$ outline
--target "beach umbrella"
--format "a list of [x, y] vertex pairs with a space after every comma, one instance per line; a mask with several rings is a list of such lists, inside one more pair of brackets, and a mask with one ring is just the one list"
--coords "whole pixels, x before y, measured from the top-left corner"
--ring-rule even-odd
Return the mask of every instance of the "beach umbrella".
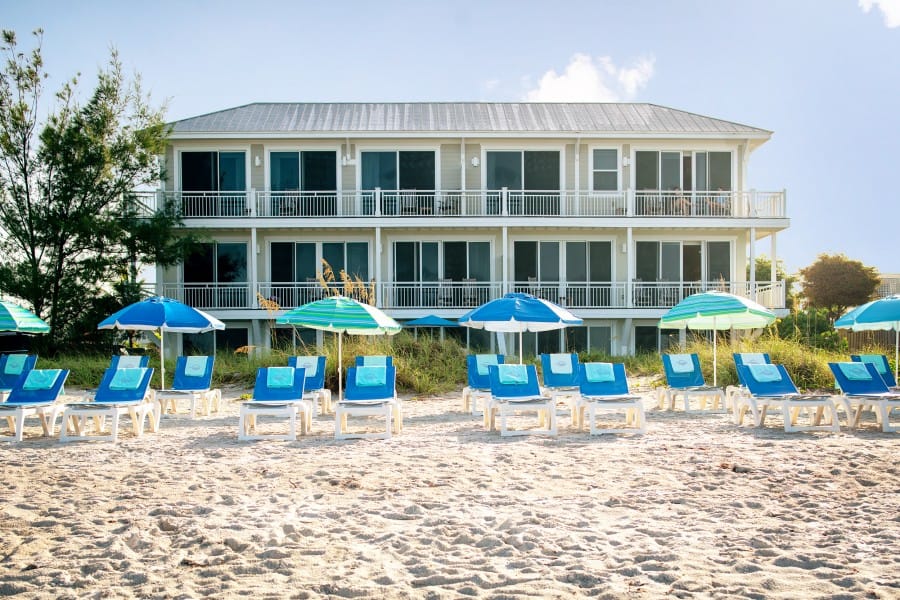
[[[688, 296], [663, 315], [659, 323], [660, 329], [678, 329], [707, 330], [752, 329], [764, 327], [774, 322], [776, 315], [770, 310], [747, 298], [720, 291], [709, 291]], [[714, 362], [713, 367], [714, 380], [713, 385], [717, 385], [717, 343], [715, 333], [713, 339]]]
[[[459, 327], [459, 324], [455, 321], [450, 320], [434, 315], [425, 315], [427, 316], [405, 322], [402, 327], [409, 328], [415, 328], [416, 338], [418, 333], [418, 328], [423, 327], [434, 328]], [[443, 341], [443, 329], [441, 329], [440, 336]]]
[[352, 335], [394, 335], [402, 329], [398, 323], [376, 307], [342, 296], [331, 296], [326, 298], [305, 304], [290, 310], [276, 318], [276, 323], [334, 332], [338, 334], [338, 355], [339, 399], [342, 400], [342, 335], [346, 333]]
[[900, 353], [900, 295], [893, 295], [864, 304], [849, 311], [835, 321], [834, 328], [849, 329], [853, 331], [890, 330], [895, 330], [895, 380], [900, 374], [900, 366], [898, 360]]
[[50, 329], [49, 325], [33, 313], [13, 302], [9, 301], [0, 301], [0, 331], [5, 331], [27, 333], [47, 333]]
[[459, 325], [496, 332], [519, 333], [519, 361], [522, 362], [522, 340], [524, 332], [541, 332], [581, 325], [583, 321], [566, 309], [551, 302], [526, 293], [509, 293], [500, 298], [492, 300], [468, 312], [458, 319]]
[[202, 311], [170, 298], [157, 296], [148, 298], [125, 307], [106, 318], [98, 325], [98, 329], [143, 330], [160, 330], [161, 380], [161, 389], [165, 389], [164, 344], [164, 332], [199, 333], [215, 330], [222, 330], [226, 327], [221, 321]]

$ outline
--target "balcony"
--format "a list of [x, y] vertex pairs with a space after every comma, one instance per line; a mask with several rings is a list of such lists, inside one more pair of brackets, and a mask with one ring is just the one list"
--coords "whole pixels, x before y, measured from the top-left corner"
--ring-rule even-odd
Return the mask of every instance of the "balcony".
[[[511, 282], [466, 280], [460, 281], [445, 280], [432, 282], [383, 282], [374, 286], [379, 307], [390, 310], [420, 309], [433, 310], [466, 310], [502, 296], [507, 291], [525, 292], [576, 310], [617, 309], [668, 309], [687, 296], [700, 292], [719, 290], [750, 298], [768, 308], [783, 308], [785, 304], [784, 282], [691, 282], [605, 282], [539, 281]], [[333, 292], [324, 288], [318, 281], [300, 282], [218, 283], [159, 283], [153, 291], [205, 310], [261, 309], [258, 297], [273, 301], [282, 309], [289, 309], [324, 297]], [[341, 284], [329, 284], [329, 288], [342, 289]]]
[[368, 191], [319, 191], [171, 192], [165, 191], [133, 192], [140, 210], [146, 215], [167, 205], [174, 206], [183, 218], [291, 218], [318, 219], [335, 217], [388, 218], [525, 217], [595, 218], [599, 217], [686, 218], [783, 218], [787, 217], [785, 191], [720, 191], [712, 192], [688, 191], [630, 190], [605, 192], [576, 190], [375, 190]]

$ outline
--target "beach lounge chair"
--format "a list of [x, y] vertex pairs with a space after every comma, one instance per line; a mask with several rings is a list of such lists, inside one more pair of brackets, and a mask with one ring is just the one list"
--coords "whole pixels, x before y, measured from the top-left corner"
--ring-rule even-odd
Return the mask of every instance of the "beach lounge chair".
[[677, 395], [682, 394], [684, 409], [687, 413], [690, 408], [690, 396], [697, 396], [700, 402], [700, 410], [705, 410], [707, 401], [711, 399], [711, 408], [716, 410], [720, 405], [724, 408], [725, 395], [721, 388], [707, 385], [701, 370], [698, 354], [663, 354], [662, 359], [668, 387], [660, 388], [657, 393], [660, 410], [667, 404], [670, 411], [675, 409]]
[[[492, 432], [495, 428], [495, 417], [500, 416], [500, 436], [531, 435], [544, 435], [557, 436], [557, 431], [555, 403], [547, 396], [542, 395], [535, 365], [502, 364], [488, 367], [491, 384], [491, 397], [485, 408], [484, 419], [485, 427]], [[538, 428], [512, 430], [508, 425], [508, 417], [524, 412], [536, 412], [538, 416]]]
[[109, 368], [113, 369], [124, 368], [145, 368], [149, 366], [149, 355], [113, 355], [111, 358]]
[[741, 393], [745, 393], [747, 390], [746, 386], [741, 379], [741, 372], [736, 368], [741, 365], [758, 364], [771, 364], [771, 360], [768, 353], [733, 353], [733, 359], [735, 364], [738, 381], [738, 385], [730, 385], [725, 388], [726, 408], [731, 408], [733, 411], [734, 403], [734, 395]]
[[326, 361], [326, 356], [291, 356], [288, 360], [288, 365], [297, 368], [303, 368], [305, 372], [304, 387], [304, 395], [312, 401], [313, 411], [314, 416], [318, 415], [318, 404], [321, 403], [321, 410], [324, 415], [333, 411], [331, 390], [325, 387]]
[[[395, 390], [396, 372], [394, 366], [358, 366], [349, 368], [343, 398], [335, 405], [335, 439], [364, 438], [391, 438], [392, 432], [399, 434], [402, 430], [402, 407]], [[348, 417], [384, 416], [385, 420], [385, 432], [367, 433], [349, 433], [348, 428]]]
[[387, 366], [394, 367], [393, 358], [394, 357], [382, 355], [366, 355], [364, 356], [356, 356], [354, 361], [356, 366]]
[[[747, 385], [747, 393], [735, 396], [735, 424], [741, 425], [748, 410], [751, 412], [754, 425], [761, 428], [764, 424], [767, 408], [779, 405], [782, 412], [785, 432], [814, 431], [826, 430], [836, 432], [840, 430], [836, 406], [829, 395], [801, 394], [783, 365], [764, 364], [737, 365], [743, 382]], [[807, 409], [810, 413], [811, 424], [798, 426], [797, 421], [801, 409]], [[823, 413], [827, 410], [830, 418], [829, 423], [822, 424]]]
[[554, 404], [561, 398], [568, 399], [570, 410], [574, 408], [575, 403], [579, 395], [579, 382], [581, 371], [577, 353], [554, 353], [552, 354], [540, 354], [544, 393], [549, 395]]
[[156, 392], [156, 397], [165, 411], [168, 402], [172, 412], [177, 412], [177, 401], [184, 399], [189, 400], [189, 408], [190, 418], [195, 418], [198, 406], [202, 415], [210, 415], [214, 409], [217, 413], [221, 411], [221, 390], [211, 388], [214, 363], [214, 356], [180, 356], [177, 358], [172, 387], [167, 389], [161, 389]]
[[[851, 427], [858, 428], [862, 412], [867, 406], [875, 411], [877, 421], [884, 432], [895, 432], [900, 431], [900, 424], [891, 425], [890, 418], [893, 409], [900, 409], [900, 394], [891, 392], [878, 372], [874, 364], [866, 362], [844, 362], [840, 363], [828, 363], [842, 394], [839, 399], [843, 405], [848, 416], [848, 422]], [[856, 409], [852, 411], [854, 404]]]
[[866, 354], [862, 355], [851, 355], [851, 361], [856, 362], [864, 362], [873, 364], [887, 387], [894, 391], [900, 392], [892, 369], [886, 356], [882, 354]]
[[0, 404], [0, 419], [5, 417], [11, 432], [11, 436], [0, 436], [0, 440], [22, 441], [25, 421], [28, 416], [38, 416], [45, 436], [53, 436], [55, 431], [55, 421], [65, 407], [57, 401], [69, 372], [68, 370], [54, 369], [45, 370], [31, 369], [19, 385], [12, 389], [6, 401]]
[[[106, 370], [99, 386], [96, 391], [85, 396], [94, 398], [92, 402], [66, 403], [60, 434], [60, 441], [65, 442], [83, 439], [117, 441], [120, 417], [126, 414], [130, 416], [133, 430], [136, 436], [141, 436], [144, 431], [144, 420], [147, 419], [151, 431], [157, 431], [161, 413], [161, 409], [149, 385], [153, 372], [153, 368], [120, 368]], [[88, 435], [87, 423], [90, 418], [94, 423], [94, 435]], [[111, 424], [109, 433], [104, 435], [106, 417], [110, 417]], [[70, 426], [73, 430], [74, 435], [69, 434]]]
[[0, 357], [0, 401], [26, 376], [29, 371], [35, 368], [37, 357], [36, 355], [19, 354], [2, 354]]
[[479, 354], [467, 356], [467, 386], [463, 388], [462, 397], [463, 411], [468, 413], [471, 405], [471, 412], [473, 416], [478, 415], [478, 398], [482, 399], [483, 406], [490, 398], [490, 378], [488, 369], [490, 365], [504, 364], [504, 356], [499, 354]]
[[[589, 430], [592, 435], [608, 433], [638, 433], [642, 434], [646, 432], [646, 421], [643, 401], [640, 396], [631, 394], [628, 387], [624, 364], [620, 363], [595, 363], [580, 364], [579, 393], [572, 414], [572, 423], [576, 429], [581, 430], [584, 426], [584, 412], [588, 413]], [[597, 428], [596, 423], [596, 412], [602, 410], [625, 411], [625, 423], [623, 428]]]
[[[312, 411], [312, 404], [308, 399], [304, 399], [304, 369], [287, 366], [281, 367], [258, 368], [252, 398], [242, 403], [240, 408], [238, 430], [238, 439], [242, 441], [264, 439], [296, 441], [297, 421], [299, 416], [301, 436], [310, 430]], [[288, 434], [261, 434], [258, 430], [258, 418], [263, 416], [283, 417], [288, 419]]]

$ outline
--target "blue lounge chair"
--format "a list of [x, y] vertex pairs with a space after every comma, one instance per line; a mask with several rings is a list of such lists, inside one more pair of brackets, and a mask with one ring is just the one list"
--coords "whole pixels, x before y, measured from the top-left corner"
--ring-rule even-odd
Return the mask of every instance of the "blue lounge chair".
[[113, 355], [111, 358], [109, 368], [113, 369], [124, 368], [145, 368], [149, 366], [149, 355]]
[[851, 355], [851, 361], [856, 362], [866, 362], [875, 365], [877, 371], [884, 381], [886, 386], [893, 391], [898, 391], [897, 383], [893, 372], [886, 356], [882, 354], [866, 354], [864, 355]]
[[312, 400], [314, 416], [318, 414], [318, 403], [321, 402], [321, 409], [323, 414], [333, 412], [331, 390], [325, 387], [326, 365], [326, 356], [291, 356], [288, 360], [288, 365], [298, 368], [303, 368], [305, 372], [304, 392], [307, 397]]
[[[785, 432], [811, 431], [824, 430], [836, 432], [840, 430], [836, 407], [829, 395], [805, 395], [800, 393], [783, 365], [763, 364], [737, 365], [742, 380], [746, 385], [749, 392], [735, 397], [736, 403], [734, 412], [736, 424], [741, 425], [748, 409], [751, 413], [754, 426], [763, 427], [767, 410], [770, 406], [780, 406], [782, 413]], [[811, 424], [807, 425], [798, 425], [797, 420], [801, 409], [807, 409], [810, 413]], [[829, 423], [822, 424], [823, 413], [827, 410], [830, 418]]]
[[[848, 416], [848, 423], [855, 428], [859, 426], [860, 418], [863, 410], [867, 407], [872, 408], [875, 412], [877, 421], [884, 432], [895, 432], [900, 431], [900, 424], [891, 426], [890, 417], [893, 409], [900, 408], [900, 394], [890, 391], [874, 364], [866, 362], [844, 362], [840, 363], [828, 363], [842, 394], [840, 399]], [[853, 404], [857, 410], [853, 412]]]
[[26, 416], [38, 416], [45, 436], [54, 436], [56, 418], [61, 414], [64, 406], [57, 401], [70, 371], [57, 369], [45, 370], [32, 369], [18, 385], [12, 389], [6, 401], [0, 404], [0, 419], [5, 417], [11, 430], [11, 436], [0, 436], [0, 440], [22, 441]]
[[705, 410], [707, 399], [711, 399], [711, 405], [714, 410], [721, 404], [724, 409], [725, 394], [721, 388], [707, 385], [701, 370], [698, 354], [663, 354], [662, 359], [668, 387], [661, 388], [657, 391], [660, 410], [668, 404], [669, 410], [674, 410], [677, 396], [681, 394], [683, 398], [684, 410], [688, 413], [690, 405], [690, 396], [697, 396], [700, 401], [700, 410]]
[[[120, 416], [130, 415], [133, 430], [136, 436], [141, 436], [144, 431], [144, 419], [148, 419], [150, 431], [157, 431], [160, 417], [161, 409], [149, 387], [153, 372], [153, 368], [120, 368], [106, 370], [99, 386], [95, 392], [88, 395], [93, 397], [93, 401], [66, 404], [60, 434], [60, 441], [64, 442], [83, 439], [108, 440], [113, 442], [117, 440]], [[88, 419], [93, 419], [95, 435], [88, 435], [86, 428]], [[104, 436], [105, 420], [109, 416], [111, 420], [110, 432]], [[74, 431], [74, 436], [68, 432], [71, 425]]]
[[[529, 435], [557, 435], [556, 414], [555, 403], [547, 396], [542, 396], [535, 365], [503, 364], [489, 367], [489, 374], [491, 381], [491, 397], [485, 409], [484, 420], [486, 428], [491, 431], [495, 429], [495, 416], [500, 415], [500, 436]], [[508, 427], [508, 417], [523, 412], [536, 412], [538, 416], [538, 428], [513, 430]], [[546, 429], [541, 427], [546, 424]]]
[[[399, 434], [402, 430], [402, 406], [396, 394], [396, 372], [394, 366], [356, 366], [348, 369], [345, 391], [342, 398], [335, 406], [335, 439], [364, 438], [391, 438], [392, 432]], [[349, 433], [348, 428], [348, 417], [384, 416], [385, 420], [385, 432], [367, 433]]]
[[771, 360], [768, 353], [733, 353], [733, 358], [736, 368], [736, 373], [738, 380], [738, 385], [730, 385], [725, 388], [725, 396], [726, 408], [734, 409], [735, 404], [734, 399], [735, 395], [746, 392], [747, 388], [741, 379], [741, 373], [737, 366], [753, 364], [771, 364]]
[[[312, 410], [311, 402], [304, 398], [304, 384], [305, 376], [304, 369], [286, 366], [280, 367], [258, 368], [252, 399], [242, 402], [239, 415], [238, 440], [269, 439], [291, 441], [296, 441], [297, 423], [299, 415], [301, 435], [308, 432], [311, 424]], [[289, 430], [287, 434], [259, 434], [257, 419], [262, 416], [284, 417], [288, 420]]]
[[469, 412], [471, 405], [471, 412], [473, 416], [478, 415], [479, 411], [477, 405], [480, 397], [484, 406], [490, 398], [490, 378], [488, 369], [490, 365], [504, 364], [504, 356], [499, 354], [478, 354], [476, 355], [468, 355], [466, 359], [467, 371], [467, 385], [462, 391], [463, 412]]
[[393, 357], [381, 355], [368, 355], [364, 356], [355, 356], [355, 366], [385, 366], [392, 367], [394, 366]]
[[177, 412], [177, 400], [186, 399], [190, 401], [189, 410], [190, 418], [195, 418], [199, 404], [201, 414], [210, 415], [214, 409], [217, 413], [221, 411], [221, 390], [212, 388], [212, 378], [215, 359], [211, 356], [181, 356], [177, 358], [172, 387], [156, 391], [156, 397], [164, 410], [168, 401], [172, 412]]
[[18, 354], [2, 354], [0, 357], [0, 401], [26, 376], [29, 371], [35, 368], [36, 362], [38, 357], [36, 355]]
[[555, 405], [559, 398], [568, 398], [569, 408], [573, 410], [579, 394], [579, 383], [581, 371], [577, 353], [555, 353], [553, 354], [540, 354], [544, 393], [548, 393]]
[[[584, 413], [587, 409], [589, 428], [591, 435], [607, 433], [638, 433], [642, 434], [646, 432], [646, 421], [642, 397], [630, 393], [623, 363], [594, 363], [580, 364], [579, 389], [579, 396], [575, 404], [572, 415], [573, 426], [580, 431], [584, 426]], [[621, 428], [611, 428], [601, 429], [596, 426], [596, 413], [600, 410], [625, 410], [625, 426]]]

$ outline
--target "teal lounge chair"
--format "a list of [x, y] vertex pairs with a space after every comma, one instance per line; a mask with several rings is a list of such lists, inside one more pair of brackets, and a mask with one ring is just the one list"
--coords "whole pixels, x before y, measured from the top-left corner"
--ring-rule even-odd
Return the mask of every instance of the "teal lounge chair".
[[[785, 432], [822, 431], [840, 432], [836, 406], [829, 395], [809, 395], [800, 393], [783, 365], [763, 364], [737, 365], [741, 380], [747, 385], [748, 393], [735, 397], [736, 403], [734, 412], [736, 424], [741, 425], [748, 409], [751, 413], [754, 426], [763, 427], [767, 409], [774, 406], [780, 407], [782, 413]], [[807, 425], [797, 425], [799, 414], [802, 409], [806, 409], [810, 414], [811, 423]], [[831, 420], [823, 425], [821, 421], [826, 410]]]
[[[335, 439], [364, 438], [390, 438], [393, 433], [399, 434], [402, 430], [402, 405], [396, 394], [396, 372], [394, 366], [356, 366], [348, 369], [346, 385], [343, 397], [335, 406]], [[348, 417], [384, 416], [385, 420], [385, 432], [367, 433], [349, 433], [348, 428]]]
[[18, 385], [11, 390], [6, 402], [0, 404], [0, 419], [6, 418], [11, 432], [11, 436], [0, 436], [0, 440], [22, 441], [24, 431], [25, 419], [30, 416], [38, 416], [45, 436], [53, 436], [55, 431], [55, 423], [65, 406], [57, 402], [70, 371], [58, 369], [42, 370], [32, 369]]
[[[590, 435], [609, 433], [637, 433], [642, 434], [646, 432], [646, 420], [642, 397], [630, 393], [623, 363], [595, 363], [580, 364], [579, 395], [572, 413], [572, 423], [576, 429], [581, 430], [584, 426], [584, 414], [587, 410]], [[598, 428], [596, 424], [596, 412], [611, 410], [625, 412], [625, 427], [615, 428]]]
[[[161, 410], [149, 385], [153, 372], [153, 368], [120, 368], [106, 370], [99, 386], [93, 394], [93, 401], [67, 404], [64, 412], [59, 441], [64, 442], [83, 439], [117, 441], [120, 417], [124, 415], [130, 416], [133, 430], [136, 436], [143, 436], [145, 419], [148, 419], [150, 431], [156, 432], [158, 428]], [[94, 435], [88, 435], [87, 424], [90, 419], [94, 422]], [[109, 434], [104, 434], [106, 416], [110, 418], [111, 424]], [[74, 434], [70, 434], [70, 425]]]
[[700, 399], [700, 410], [706, 410], [707, 399], [711, 401], [711, 408], [715, 409], [720, 406], [724, 409], [725, 401], [725, 394], [721, 388], [707, 385], [701, 370], [698, 354], [663, 354], [662, 359], [667, 383], [667, 387], [657, 389], [658, 401], [660, 410], [668, 405], [669, 410], [674, 410], [678, 393], [682, 395], [685, 413], [689, 411], [691, 395]]
[[554, 353], [552, 354], [540, 354], [541, 368], [543, 380], [543, 392], [549, 395], [554, 404], [561, 398], [567, 398], [570, 409], [573, 409], [579, 395], [579, 386], [581, 371], [577, 353]]
[[866, 362], [828, 363], [841, 392], [840, 399], [848, 416], [848, 422], [851, 427], [858, 428], [863, 410], [868, 407], [875, 411], [877, 421], [883, 432], [900, 432], [900, 424], [891, 425], [890, 417], [894, 409], [900, 409], [900, 394], [891, 391], [885, 383], [874, 364]]
[[[488, 367], [491, 381], [491, 398], [486, 407], [484, 417], [486, 428], [491, 431], [495, 429], [495, 417], [500, 416], [500, 436], [533, 435], [557, 436], [556, 412], [555, 403], [550, 397], [542, 395], [535, 365], [505, 364]], [[508, 417], [524, 412], [536, 412], [538, 417], [538, 427], [534, 428], [513, 430], [508, 427]]]
[[314, 417], [318, 415], [318, 404], [321, 403], [321, 410], [324, 415], [333, 411], [331, 390], [325, 386], [326, 356], [291, 356], [288, 360], [288, 365], [297, 368], [303, 368], [305, 372], [304, 387], [304, 395], [312, 401]]
[[177, 358], [172, 387], [156, 391], [156, 397], [165, 411], [167, 402], [172, 412], [177, 412], [177, 406], [178, 400], [188, 400], [190, 418], [195, 418], [198, 407], [202, 415], [209, 415], [214, 411], [221, 412], [221, 390], [212, 388], [212, 379], [215, 359], [211, 356], [181, 356]]
[[0, 402], [22, 380], [30, 370], [34, 369], [38, 358], [36, 355], [18, 354], [2, 354], [0, 357]]
[[490, 398], [490, 388], [489, 365], [504, 364], [504, 356], [499, 354], [478, 354], [466, 356], [467, 374], [467, 385], [463, 390], [462, 394], [463, 412], [469, 412], [470, 408], [473, 416], [480, 414], [478, 407], [478, 400], [481, 399], [484, 406]]
[[[252, 399], [241, 403], [238, 430], [238, 439], [242, 441], [264, 439], [296, 441], [297, 421], [299, 416], [301, 435], [309, 432], [311, 426], [312, 410], [311, 402], [304, 398], [304, 387], [305, 373], [303, 368], [281, 367], [258, 368]], [[287, 417], [289, 429], [287, 434], [259, 434], [258, 420], [260, 416]]]

